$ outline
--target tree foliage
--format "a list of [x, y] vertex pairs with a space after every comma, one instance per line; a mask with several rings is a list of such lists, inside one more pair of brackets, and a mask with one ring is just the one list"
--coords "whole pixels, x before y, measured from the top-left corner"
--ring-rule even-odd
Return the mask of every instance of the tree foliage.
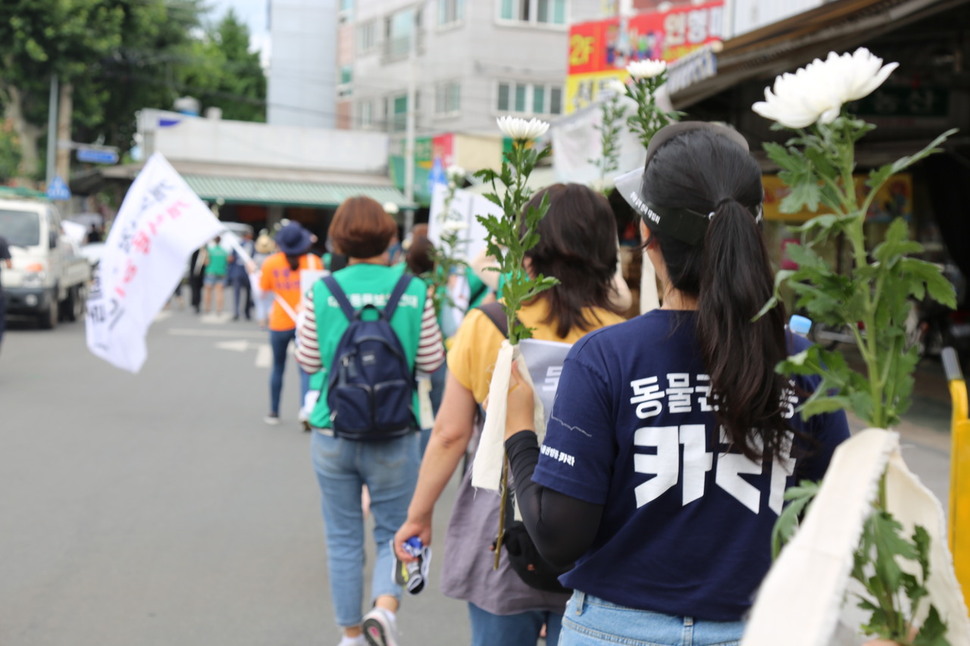
[[174, 99], [187, 94], [198, 97], [204, 106], [221, 106], [225, 119], [264, 120], [266, 83], [257, 54], [248, 52], [249, 31], [231, 12], [210, 30], [203, 27], [206, 8], [201, 0], [3, 0], [0, 6], [0, 105], [10, 123], [27, 167], [20, 172], [39, 176], [41, 164], [38, 149], [45, 132], [51, 76], [57, 74], [60, 84], [73, 86], [72, 138], [76, 141], [104, 143], [126, 150], [132, 146], [136, 111], [145, 108], [171, 109]]

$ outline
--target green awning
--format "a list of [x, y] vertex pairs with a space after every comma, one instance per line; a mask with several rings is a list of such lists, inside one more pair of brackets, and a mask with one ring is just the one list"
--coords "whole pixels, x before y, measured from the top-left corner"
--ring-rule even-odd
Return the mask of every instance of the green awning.
[[228, 204], [252, 204], [335, 208], [347, 198], [360, 195], [370, 197], [383, 205], [389, 201], [401, 208], [412, 208], [400, 191], [392, 186], [331, 182], [288, 181], [185, 174], [183, 177], [195, 193], [203, 200], [214, 201], [219, 199]]

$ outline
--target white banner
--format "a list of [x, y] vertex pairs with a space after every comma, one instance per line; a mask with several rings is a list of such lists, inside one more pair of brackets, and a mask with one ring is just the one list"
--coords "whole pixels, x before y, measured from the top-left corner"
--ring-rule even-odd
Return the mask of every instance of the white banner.
[[171, 296], [183, 273], [191, 253], [222, 232], [223, 226], [161, 154], [155, 153], [150, 158], [129, 189], [105, 243], [103, 254], [87, 306], [86, 339], [91, 352], [118, 367], [134, 373], [139, 371], [147, 356], [145, 338], [151, 322]]
[[436, 245], [440, 245], [441, 231], [445, 221], [463, 226], [459, 231], [459, 238], [462, 242], [456, 249], [456, 256], [466, 261], [473, 260], [484, 247], [487, 236], [486, 228], [477, 220], [476, 215], [494, 215], [502, 217], [502, 209], [483, 196], [461, 189], [456, 190], [450, 206], [450, 212], [445, 216], [443, 212], [447, 189], [446, 185], [436, 184], [433, 189], [429, 215], [428, 239]]

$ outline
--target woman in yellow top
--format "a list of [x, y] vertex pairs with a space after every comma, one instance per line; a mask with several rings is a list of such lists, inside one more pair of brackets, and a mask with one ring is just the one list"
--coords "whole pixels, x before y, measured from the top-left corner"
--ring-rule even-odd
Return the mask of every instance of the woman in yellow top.
[[[540, 242], [528, 253], [523, 266], [529, 273], [556, 277], [561, 282], [518, 310], [518, 319], [532, 329], [534, 339], [573, 343], [592, 330], [623, 321], [611, 302], [611, 281], [617, 265], [617, 238], [615, 220], [605, 197], [579, 184], [555, 184], [536, 194], [526, 208], [538, 205], [544, 193], [549, 195], [550, 209], [539, 225]], [[556, 644], [567, 593], [543, 591], [527, 586], [510, 567], [506, 554], [501, 557], [499, 570], [494, 570], [491, 546], [498, 524], [498, 494], [487, 490], [472, 490], [469, 470], [462, 482], [448, 528], [444, 559], [449, 565], [444, 574], [443, 593], [468, 602], [473, 646], [535, 646], [543, 623], [548, 625], [547, 643]], [[426, 546], [431, 544], [432, 513], [435, 504], [473, 439], [477, 409], [487, 395], [494, 361], [504, 336], [481, 310], [471, 310], [460, 326], [448, 355], [449, 372], [441, 405], [421, 466], [417, 486], [408, 510], [408, 519], [395, 535], [395, 551], [405, 560], [409, 559], [401, 544], [411, 536], [418, 536]]]
[[[296, 315], [301, 301], [300, 274], [303, 269], [322, 269], [322, 260], [309, 252], [312, 242], [312, 235], [298, 223], [293, 222], [283, 227], [276, 236], [276, 242], [279, 252], [266, 258], [261, 268], [260, 287], [264, 293], [273, 293], [274, 299], [268, 318], [268, 326], [273, 359], [270, 381], [270, 410], [264, 420], [267, 424], [275, 425], [279, 423], [280, 400], [288, 346], [296, 337]], [[302, 416], [302, 405], [309, 386], [309, 375], [298, 366], [300, 378], [300, 393], [299, 408]]]

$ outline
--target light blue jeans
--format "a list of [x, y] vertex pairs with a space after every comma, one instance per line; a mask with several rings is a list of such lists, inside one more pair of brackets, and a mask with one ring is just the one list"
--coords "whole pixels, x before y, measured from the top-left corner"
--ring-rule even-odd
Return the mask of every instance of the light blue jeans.
[[576, 590], [568, 602], [564, 616], [559, 646], [596, 646], [621, 644], [625, 646], [738, 646], [745, 627], [744, 622], [716, 622], [662, 614], [621, 606]]
[[364, 442], [341, 439], [314, 431], [311, 444], [312, 460], [322, 496], [322, 511], [325, 528], [329, 582], [338, 625], [342, 627], [361, 625], [364, 593], [365, 536], [361, 497], [362, 485], [367, 485], [370, 497], [370, 511], [374, 520], [373, 536], [376, 549], [376, 558], [373, 569], [370, 600], [386, 595], [400, 599], [401, 588], [392, 581], [394, 556], [389, 542], [406, 519], [408, 506], [416, 484], [419, 464], [419, 433], [413, 433], [401, 438], [386, 441]]
[[542, 625], [547, 625], [546, 644], [554, 646], [558, 643], [562, 621], [562, 615], [554, 612], [534, 610], [508, 615], [496, 615], [468, 602], [471, 627], [471, 646], [536, 646]]

